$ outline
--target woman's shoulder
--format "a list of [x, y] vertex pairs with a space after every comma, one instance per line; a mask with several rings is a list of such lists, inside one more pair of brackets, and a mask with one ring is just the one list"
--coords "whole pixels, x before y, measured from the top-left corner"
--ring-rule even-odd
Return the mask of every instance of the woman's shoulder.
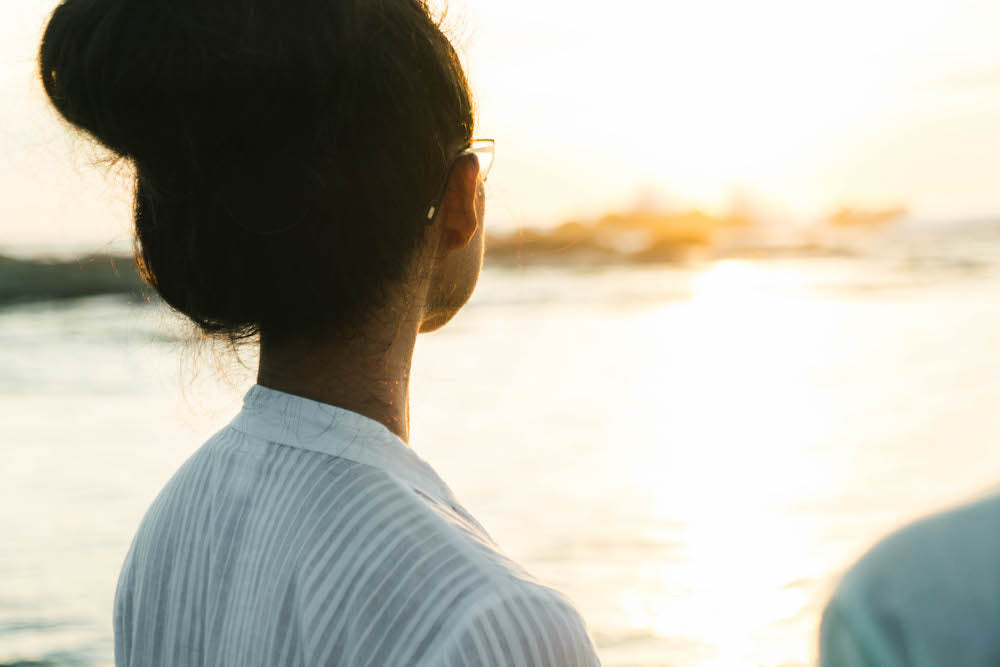
[[447, 630], [441, 633], [419, 664], [424, 665], [454, 664], [509, 665], [530, 664], [555, 667], [561, 665], [591, 666], [600, 664], [595, 647], [582, 618], [573, 605], [561, 593], [536, 583], [517, 578], [489, 580], [452, 611], [446, 623]]
[[382, 664], [585, 665], [598, 664], [584, 623], [572, 604], [558, 592], [537, 582], [517, 563], [504, 554], [463, 508], [423, 495], [386, 472], [355, 463], [347, 474], [366, 477], [365, 487], [379, 486], [378, 494], [351, 494], [342, 498], [307, 548], [296, 550], [306, 556], [298, 560], [299, 607], [309, 629], [307, 641], [316, 641], [314, 655], [340, 663]]

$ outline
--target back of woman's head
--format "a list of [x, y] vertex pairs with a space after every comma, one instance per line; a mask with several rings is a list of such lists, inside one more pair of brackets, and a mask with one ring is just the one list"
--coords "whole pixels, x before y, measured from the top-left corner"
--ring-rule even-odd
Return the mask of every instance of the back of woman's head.
[[468, 86], [454, 51], [420, 0], [66, 0], [53, 12], [40, 47], [40, 73], [49, 98], [66, 120], [94, 136], [105, 147], [134, 163], [136, 175], [135, 216], [137, 251], [146, 276], [165, 301], [208, 332], [242, 338], [262, 331], [276, 335], [328, 326], [349, 328], [384, 297], [386, 287], [401, 280], [427, 229], [423, 213], [443, 177], [451, 151], [471, 139], [473, 114]]

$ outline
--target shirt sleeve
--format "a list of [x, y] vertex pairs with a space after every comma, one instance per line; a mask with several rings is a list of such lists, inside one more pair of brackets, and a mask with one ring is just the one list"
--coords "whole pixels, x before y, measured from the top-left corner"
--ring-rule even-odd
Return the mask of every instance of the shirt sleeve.
[[867, 613], [847, 611], [853, 606], [845, 604], [835, 595], [824, 611], [820, 629], [820, 667], [898, 667], [907, 662], [901, 658], [904, 647], [894, 645]]
[[820, 629], [820, 667], [868, 667], [869, 663], [864, 657], [857, 638], [852, 631], [847, 620], [835, 599], [829, 604], [824, 612]]
[[452, 632], [448, 633], [438, 649], [431, 652], [421, 665], [451, 667], [600, 667], [600, 662], [582, 619], [573, 607], [555, 594], [521, 593], [513, 595], [494, 594], [467, 611]]

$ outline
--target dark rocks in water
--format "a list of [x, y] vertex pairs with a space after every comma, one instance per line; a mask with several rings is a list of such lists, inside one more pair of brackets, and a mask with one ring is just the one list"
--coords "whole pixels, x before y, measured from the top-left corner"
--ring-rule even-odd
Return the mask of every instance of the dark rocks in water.
[[908, 212], [904, 206], [896, 207], [878, 210], [865, 210], [842, 207], [827, 219], [827, 223], [835, 227], [868, 227], [887, 224], [897, 220]]
[[145, 298], [151, 292], [140, 275], [136, 261], [133, 257], [97, 254], [70, 260], [60, 260], [40, 258], [30, 259], [19, 259], [0, 255], [0, 306], [27, 302], [68, 299], [105, 294], [122, 294]]
[[677, 213], [636, 212], [623, 214], [609, 214], [591, 223], [568, 222], [550, 230], [520, 229], [504, 236], [488, 235], [486, 245], [487, 261], [503, 264], [528, 265], [594, 264], [611, 265], [649, 264], [653, 263], [674, 264], [686, 262], [692, 254], [711, 247], [720, 231], [752, 226], [749, 220], [732, 216], [716, 217], [697, 211]]
[[495, 236], [488, 233], [486, 243], [486, 259], [491, 264], [548, 265], [570, 263], [609, 263], [620, 259], [619, 254], [612, 249], [598, 244], [594, 239], [584, 236], [574, 237], [556, 232], [547, 233], [534, 230], [519, 230], [508, 236]]

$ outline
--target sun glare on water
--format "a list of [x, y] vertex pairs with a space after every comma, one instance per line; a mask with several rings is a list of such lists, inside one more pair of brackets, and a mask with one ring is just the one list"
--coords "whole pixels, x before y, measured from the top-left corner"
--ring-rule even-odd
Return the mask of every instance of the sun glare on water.
[[[809, 357], [822, 353], [828, 316], [808, 288], [808, 274], [798, 268], [766, 266], [740, 261], [723, 261], [694, 277], [689, 301], [653, 311], [638, 326], [652, 340], [669, 341], [669, 345], [648, 343], [658, 354], [646, 372], [645, 409], [658, 416], [659, 432], [652, 434], [641, 456], [649, 463], [632, 471], [644, 488], [651, 511], [671, 534], [664, 541], [679, 540], [684, 552], [682, 560], [662, 563], [642, 589], [622, 591], [620, 605], [633, 628], [663, 638], [684, 637], [708, 647], [697, 665], [770, 664], [796, 652], [781, 642], [774, 626], [793, 624], [812, 600], [806, 581], [819, 576], [826, 564], [812, 549], [816, 541], [807, 518], [798, 512], [797, 504], [824, 491], [824, 472], [807, 450], [820, 444], [831, 419], [819, 389], [810, 376]], [[786, 633], [797, 649], [809, 628]]]

